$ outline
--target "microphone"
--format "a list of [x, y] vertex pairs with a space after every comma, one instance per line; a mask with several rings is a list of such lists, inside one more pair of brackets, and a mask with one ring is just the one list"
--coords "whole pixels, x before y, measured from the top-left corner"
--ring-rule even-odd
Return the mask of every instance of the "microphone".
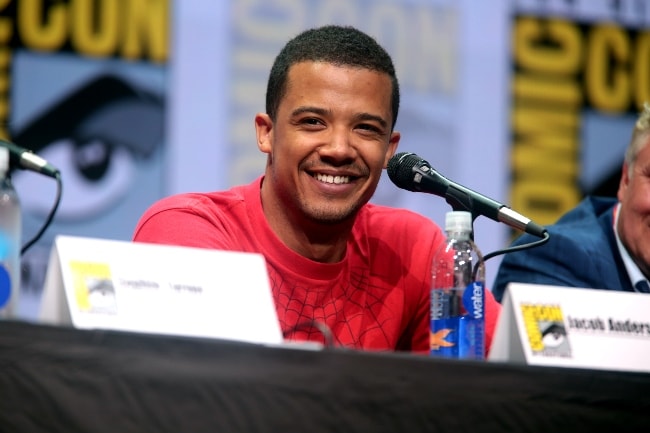
[[59, 170], [47, 162], [46, 160], [35, 154], [30, 150], [18, 146], [10, 142], [0, 139], [0, 146], [6, 147], [9, 151], [10, 157], [10, 164], [15, 167], [40, 173], [56, 179], [60, 174]]
[[454, 210], [469, 210], [473, 215], [483, 215], [493, 220], [504, 223], [510, 226], [541, 238], [545, 237], [546, 229], [506, 206], [477, 192], [456, 183], [446, 178], [431, 167], [429, 163], [412, 152], [400, 152], [391, 157], [387, 166], [387, 171], [390, 179], [398, 187], [409, 191], [430, 193], [445, 198]]

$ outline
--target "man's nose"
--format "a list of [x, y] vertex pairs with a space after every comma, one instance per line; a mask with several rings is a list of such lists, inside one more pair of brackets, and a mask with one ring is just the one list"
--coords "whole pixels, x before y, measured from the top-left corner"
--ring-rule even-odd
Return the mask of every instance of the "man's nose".
[[338, 130], [340, 131], [333, 131], [328, 140], [324, 145], [319, 148], [319, 153], [322, 158], [337, 161], [348, 161], [355, 158], [356, 153], [356, 149], [353, 144], [350, 131]]

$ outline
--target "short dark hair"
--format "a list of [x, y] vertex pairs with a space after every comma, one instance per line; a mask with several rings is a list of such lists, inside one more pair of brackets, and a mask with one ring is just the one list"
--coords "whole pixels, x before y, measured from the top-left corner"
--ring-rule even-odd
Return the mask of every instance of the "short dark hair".
[[276, 57], [271, 69], [267, 86], [266, 101], [266, 113], [275, 121], [279, 103], [286, 93], [288, 71], [292, 65], [305, 61], [320, 61], [341, 66], [349, 66], [363, 68], [387, 74], [391, 78], [392, 90], [391, 98], [392, 122], [394, 128], [399, 108], [399, 86], [392, 60], [389, 54], [370, 36], [352, 27], [346, 26], [328, 25], [322, 27], [306, 30], [289, 41]]

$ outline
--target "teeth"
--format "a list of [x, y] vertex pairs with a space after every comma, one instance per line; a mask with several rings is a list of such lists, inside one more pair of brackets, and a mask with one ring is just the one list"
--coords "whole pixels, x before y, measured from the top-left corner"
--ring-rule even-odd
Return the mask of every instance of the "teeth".
[[336, 176], [320, 174], [316, 174], [316, 177], [319, 181], [332, 184], [346, 184], [350, 182], [350, 180], [349, 176]]

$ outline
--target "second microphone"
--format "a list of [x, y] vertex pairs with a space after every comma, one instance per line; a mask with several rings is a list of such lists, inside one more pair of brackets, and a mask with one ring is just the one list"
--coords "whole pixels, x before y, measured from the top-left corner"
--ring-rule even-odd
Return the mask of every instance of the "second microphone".
[[401, 152], [394, 155], [388, 162], [387, 171], [390, 179], [398, 187], [409, 191], [430, 193], [442, 197], [456, 210], [465, 210], [470, 212], [474, 215], [483, 215], [495, 221], [504, 223], [514, 228], [542, 238], [545, 236], [546, 229], [520, 214], [514, 211], [505, 205], [450, 180], [439, 173], [425, 160], [412, 152]]

